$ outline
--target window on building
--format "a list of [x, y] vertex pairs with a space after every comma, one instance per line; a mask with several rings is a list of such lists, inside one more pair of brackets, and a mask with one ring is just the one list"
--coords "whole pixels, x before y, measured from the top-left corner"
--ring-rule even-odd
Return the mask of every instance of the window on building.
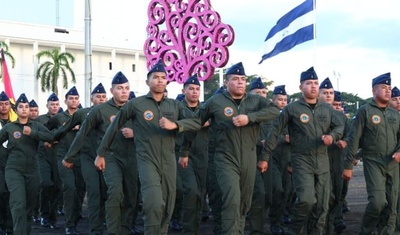
[[109, 70], [112, 70], [112, 62], [109, 62]]
[[136, 68], [135, 64], [132, 64], [132, 72], [135, 72]]

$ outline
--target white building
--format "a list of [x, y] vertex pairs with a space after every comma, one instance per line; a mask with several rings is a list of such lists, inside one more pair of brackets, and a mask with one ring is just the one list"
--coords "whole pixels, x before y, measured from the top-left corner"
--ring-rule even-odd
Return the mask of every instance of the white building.
[[[149, 91], [145, 81], [147, 72], [146, 61], [142, 47], [146, 38], [145, 30], [147, 19], [147, 1], [141, 1], [133, 3], [131, 1], [121, 1], [117, 4], [111, 4], [107, 1], [96, 1], [92, 8], [92, 37], [91, 41], [92, 49], [92, 75], [91, 90], [101, 81], [108, 92], [111, 85], [111, 79], [118, 71], [122, 71], [130, 81], [131, 88], [137, 96], [144, 95]], [[71, 65], [76, 77], [76, 84], [71, 83], [69, 79], [67, 89], [62, 89], [61, 78], [59, 80], [59, 97], [61, 101], [61, 106], [65, 108], [63, 101], [65, 92], [75, 85], [80, 95], [82, 105], [86, 107], [85, 100], [85, 57], [84, 46], [85, 40], [84, 1], [73, 1], [74, 7], [74, 28], [63, 28], [55, 26], [32, 24], [10, 21], [0, 21], [0, 41], [6, 42], [9, 46], [9, 50], [16, 60], [15, 67], [11, 68], [11, 62], [6, 58], [14, 93], [16, 99], [21, 93], [25, 93], [30, 100], [35, 99], [39, 106], [41, 115], [47, 111], [45, 107], [46, 101], [51, 91], [41, 92], [40, 81], [36, 79], [36, 72], [40, 63], [35, 55], [40, 51], [58, 48], [74, 55], [76, 61]], [[183, 86], [172, 82], [168, 87], [170, 97], [175, 98]], [[137, 10], [135, 14], [129, 14], [133, 7]], [[0, 90], [4, 90], [3, 83], [0, 83]], [[110, 12], [118, 12], [111, 15]]]

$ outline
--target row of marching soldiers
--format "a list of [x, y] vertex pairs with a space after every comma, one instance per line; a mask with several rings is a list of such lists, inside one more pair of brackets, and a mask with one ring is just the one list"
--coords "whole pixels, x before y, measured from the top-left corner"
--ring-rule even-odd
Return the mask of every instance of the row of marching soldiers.
[[[34, 122], [29, 117], [29, 102], [23, 93], [16, 101], [17, 121], [4, 125], [0, 131], [0, 142], [6, 142], [2, 161], [7, 156], [5, 167], [5, 187], [9, 192], [10, 216], [2, 216], [5, 233], [30, 234], [32, 215], [39, 190], [42, 223], [55, 228], [57, 201], [54, 195], [57, 191], [56, 181], [61, 180], [65, 221], [65, 234], [79, 234], [76, 230], [86, 189], [88, 205], [90, 234], [103, 234], [105, 221], [108, 234], [130, 234], [138, 212], [138, 201], [142, 201], [142, 211], [145, 234], [167, 234], [170, 220], [174, 213], [177, 188], [182, 190], [181, 210], [176, 210], [184, 234], [200, 234], [201, 209], [207, 193], [215, 224], [214, 229], [215, 234], [244, 234], [247, 215], [252, 234], [264, 233], [265, 213], [270, 201], [270, 221], [272, 234], [300, 234], [305, 230], [310, 234], [330, 234], [346, 228], [342, 219], [336, 220], [342, 192], [343, 178], [350, 180], [356, 152], [360, 149], [363, 158], [369, 203], [363, 218], [360, 234], [369, 234], [377, 230], [386, 234], [394, 234], [399, 179], [397, 137], [400, 126], [400, 118], [397, 112], [387, 107], [390, 99], [390, 75], [385, 74], [373, 79], [373, 101], [360, 109], [350, 127], [349, 119], [341, 112], [332, 108], [333, 89], [329, 79], [320, 84], [313, 67], [300, 74], [300, 87], [303, 97], [286, 106], [287, 96], [283, 86], [277, 86], [271, 103], [265, 97], [265, 88], [259, 79], [252, 83], [251, 91], [246, 94], [246, 77], [242, 63], [235, 64], [227, 70], [225, 87], [203, 104], [198, 101], [200, 84], [196, 76], [189, 77], [183, 87], [184, 101], [166, 98], [164, 92], [167, 85], [167, 73], [160, 60], [147, 74], [146, 83], [149, 87], [149, 94], [128, 101], [130, 88], [128, 79], [119, 71], [112, 80], [111, 99], [107, 101], [105, 89], [99, 84], [92, 93], [93, 107], [78, 110], [79, 94], [74, 86], [65, 96], [67, 111], [56, 114], [50, 107], [53, 101], [58, 101], [57, 96], [50, 96], [48, 102], [49, 113], [38, 117]], [[282, 225], [282, 187], [293, 186], [295, 200], [290, 209], [290, 224], [286, 227]], [[8, 227], [10, 218], [12, 218], [12, 230]], [[41, 155], [42, 150], [48, 155]], [[47, 163], [51, 168], [44, 168]]]

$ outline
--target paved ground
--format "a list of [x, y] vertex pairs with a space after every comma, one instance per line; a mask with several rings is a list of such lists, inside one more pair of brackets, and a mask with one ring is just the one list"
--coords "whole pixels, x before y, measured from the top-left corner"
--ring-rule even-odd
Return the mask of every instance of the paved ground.
[[[354, 167], [354, 174], [353, 178], [350, 182], [349, 190], [347, 198], [348, 203], [351, 210], [350, 212], [345, 214], [345, 221], [347, 225], [347, 229], [341, 234], [346, 235], [353, 235], [358, 234], [360, 226], [360, 222], [367, 202], [367, 197], [365, 189], [365, 181], [363, 176], [362, 165]], [[64, 234], [63, 217], [60, 217], [58, 223], [60, 225], [60, 229], [54, 230], [47, 228], [43, 228], [38, 224], [33, 225], [32, 233], [34, 235], [53, 235]], [[212, 234], [212, 229], [213, 227], [212, 222], [212, 218], [207, 222], [202, 224], [201, 229], [201, 234], [207, 235]], [[83, 219], [78, 226], [77, 230], [83, 235], [89, 234], [88, 229], [88, 219]], [[138, 224], [142, 226], [142, 221], [138, 219]], [[266, 231], [270, 232], [267, 228], [270, 226], [266, 223]], [[180, 234], [175, 232], [171, 232], [168, 234]], [[88, 215], [85, 209], [84, 217]]]

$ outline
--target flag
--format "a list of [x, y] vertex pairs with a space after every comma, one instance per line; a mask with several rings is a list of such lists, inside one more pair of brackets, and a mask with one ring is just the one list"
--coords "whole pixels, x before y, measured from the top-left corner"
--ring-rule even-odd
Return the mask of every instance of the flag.
[[10, 121], [14, 121], [17, 119], [17, 115], [14, 111], [15, 102], [15, 98], [12, 87], [11, 80], [9, 75], [7, 66], [6, 61], [4, 56], [4, 52], [2, 48], [1, 49], [0, 48], [1, 52], [2, 65], [3, 77], [2, 75], [4, 86], [4, 91], [7, 95], [9, 97], [10, 101], [12, 107], [9, 113], [9, 119]]
[[278, 54], [289, 50], [295, 46], [304, 42], [314, 39], [314, 4], [313, 0], [307, 0], [289, 12], [279, 19], [277, 23], [270, 31], [264, 41], [264, 53], [260, 62], [258, 63], [260, 64], [265, 60]]

